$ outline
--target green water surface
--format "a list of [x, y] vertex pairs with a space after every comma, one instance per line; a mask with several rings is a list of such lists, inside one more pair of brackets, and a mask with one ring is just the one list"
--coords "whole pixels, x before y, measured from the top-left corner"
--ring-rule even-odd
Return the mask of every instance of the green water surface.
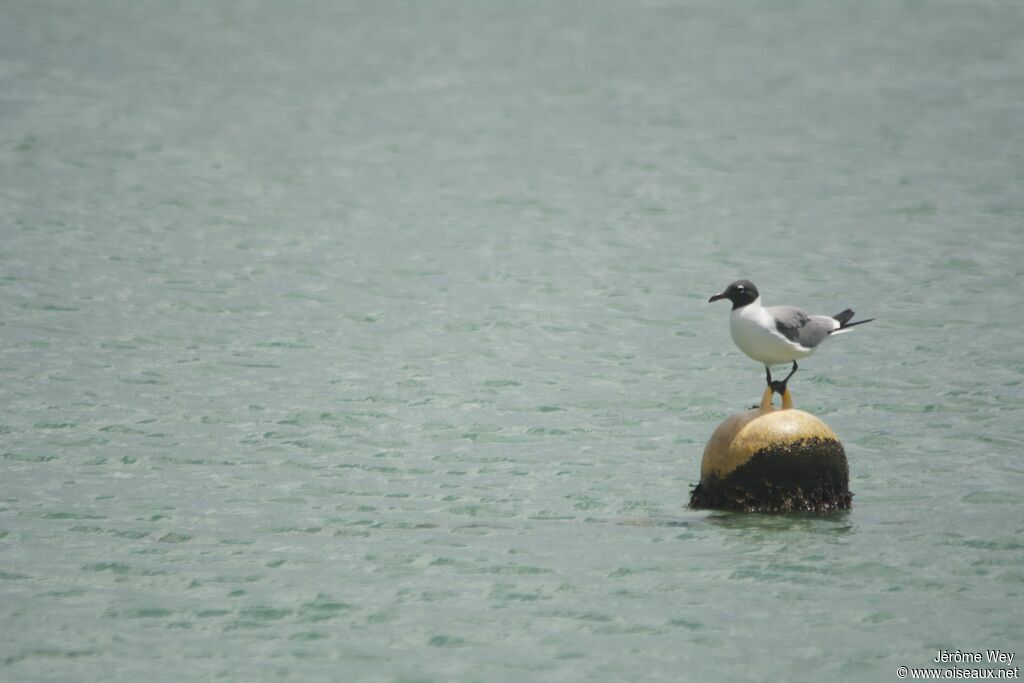
[[[0, 681], [895, 681], [898, 665], [927, 667], [939, 650], [1004, 649], [1024, 658], [1024, 496], [1021, 290], [1024, 256], [1024, 4], [999, 1], [399, 1], [61, 2], [5, 1], [0, 22]], [[686, 510], [705, 441], [719, 421], [759, 400], [764, 371], [731, 345], [726, 304], [708, 306], [707, 297], [740, 276], [756, 281], [766, 301], [879, 318], [807, 358], [791, 385], [797, 405], [820, 416], [844, 439], [855, 509], [834, 517], [732, 515]]]

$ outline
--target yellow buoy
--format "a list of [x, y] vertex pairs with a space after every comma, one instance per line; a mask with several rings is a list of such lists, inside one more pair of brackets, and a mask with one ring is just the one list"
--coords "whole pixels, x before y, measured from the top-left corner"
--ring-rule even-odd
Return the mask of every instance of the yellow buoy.
[[836, 434], [817, 417], [792, 407], [792, 399], [788, 390], [783, 394], [781, 410], [772, 405], [773, 390], [767, 388], [759, 407], [730, 417], [715, 430], [704, 450], [700, 481], [691, 494], [690, 507], [742, 511], [773, 512], [806, 511], [823, 512], [850, 509], [853, 496], [848, 489], [848, 466], [844, 450]]

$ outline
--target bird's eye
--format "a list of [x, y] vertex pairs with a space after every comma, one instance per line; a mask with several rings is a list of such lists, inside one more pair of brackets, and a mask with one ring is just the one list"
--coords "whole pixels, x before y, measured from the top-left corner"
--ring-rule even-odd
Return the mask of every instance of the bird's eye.
[[736, 291], [741, 292], [745, 290], [744, 286], [740, 285], [736, 287]]

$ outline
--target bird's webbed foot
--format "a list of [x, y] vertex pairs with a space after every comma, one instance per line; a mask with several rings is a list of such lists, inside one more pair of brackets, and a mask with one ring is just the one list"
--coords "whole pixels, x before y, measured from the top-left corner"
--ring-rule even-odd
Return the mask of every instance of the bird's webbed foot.
[[772, 380], [770, 369], [766, 367], [767, 384], [771, 388], [773, 392], [777, 393], [781, 396], [786, 395], [788, 380], [794, 375], [798, 368], [796, 361], [793, 361], [791, 370], [783, 380]]

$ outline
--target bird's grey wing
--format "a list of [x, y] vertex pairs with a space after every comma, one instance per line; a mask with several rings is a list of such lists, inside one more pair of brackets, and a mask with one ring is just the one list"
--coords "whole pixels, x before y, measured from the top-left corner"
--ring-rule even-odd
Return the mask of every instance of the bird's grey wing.
[[829, 317], [811, 315], [799, 308], [792, 306], [775, 306], [766, 308], [775, 320], [777, 330], [790, 341], [801, 345], [806, 348], [813, 348], [822, 342], [836, 326], [836, 322]]

